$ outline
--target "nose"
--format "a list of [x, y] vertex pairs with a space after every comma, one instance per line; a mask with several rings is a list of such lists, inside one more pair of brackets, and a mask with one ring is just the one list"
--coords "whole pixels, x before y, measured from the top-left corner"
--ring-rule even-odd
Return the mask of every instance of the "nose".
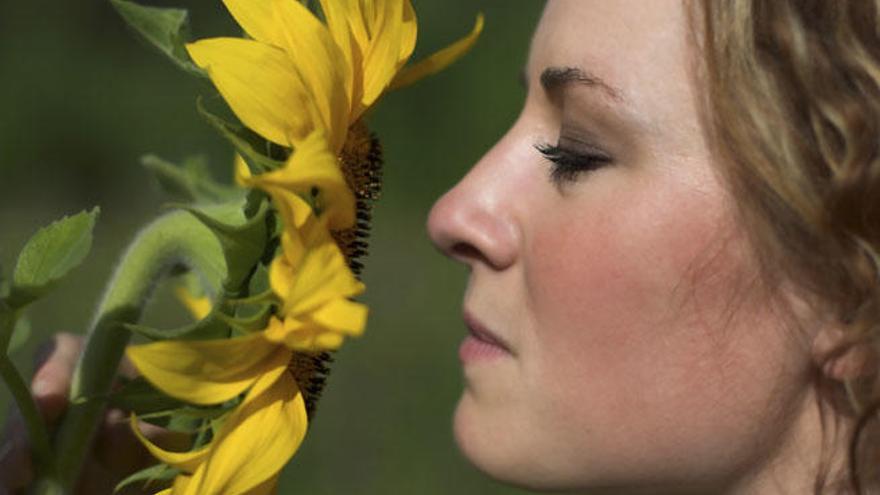
[[514, 264], [517, 258], [520, 234], [517, 224], [515, 211], [511, 202], [513, 195], [503, 170], [503, 153], [498, 144], [462, 180], [435, 203], [429, 215], [427, 228], [432, 242], [446, 255], [468, 265], [472, 268], [477, 264], [483, 264], [494, 270], [503, 270]]

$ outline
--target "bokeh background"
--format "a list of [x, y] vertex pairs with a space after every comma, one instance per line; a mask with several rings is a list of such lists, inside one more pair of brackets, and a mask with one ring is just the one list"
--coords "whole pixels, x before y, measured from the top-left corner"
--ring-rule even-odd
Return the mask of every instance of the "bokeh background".
[[[486, 13], [486, 30], [474, 51], [451, 69], [416, 86], [388, 95], [368, 123], [383, 139], [386, 156], [384, 197], [376, 208], [371, 252], [365, 273], [371, 317], [367, 334], [340, 351], [311, 432], [298, 455], [283, 473], [281, 493], [336, 494], [515, 494], [523, 492], [498, 485], [477, 472], [459, 454], [451, 436], [451, 416], [463, 384], [456, 349], [465, 332], [459, 312], [467, 271], [439, 255], [428, 241], [423, 223], [434, 200], [455, 183], [515, 119], [524, 95], [517, 76], [525, 61], [530, 35], [544, 2], [534, 0], [413, 0], [421, 23], [415, 60], [470, 31], [477, 11]], [[34, 347], [56, 331], [84, 332], [101, 291], [122, 249], [144, 223], [158, 214], [165, 198], [138, 158], [151, 152], [176, 162], [199, 152], [207, 157], [217, 178], [231, 179], [231, 148], [200, 119], [193, 105], [197, 96], [214, 94], [212, 88], [178, 70], [130, 32], [105, 0], [4, 2], [0, 15], [0, 265], [7, 275], [23, 242], [38, 228], [62, 216], [99, 205], [102, 209], [91, 256], [52, 296], [31, 308], [34, 335], [15, 360], [29, 376]], [[189, 7], [195, 38], [239, 32], [218, 1], [151, 0], [152, 5]], [[158, 294], [147, 317], [154, 323], [173, 325], [184, 317], [168, 295]], [[0, 408], [6, 416], [10, 398], [0, 385]]]

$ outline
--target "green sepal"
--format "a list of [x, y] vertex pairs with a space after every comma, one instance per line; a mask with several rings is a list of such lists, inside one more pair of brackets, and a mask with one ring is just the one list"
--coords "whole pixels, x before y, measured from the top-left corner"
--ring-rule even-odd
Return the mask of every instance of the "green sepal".
[[158, 482], [168, 482], [174, 479], [177, 475], [181, 473], [179, 469], [163, 464], [158, 464], [153, 466], [143, 469], [129, 476], [118, 483], [114, 489], [113, 493], [117, 493], [125, 488], [143, 482], [142, 489], [156, 489], [152, 484]]
[[[170, 422], [170, 418], [175, 417], [182, 420], [192, 421], [199, 420], [214, 420], [226, 414], [233, 409], [238, 402], [230, 402], [230, 405], [225, 404], [216, 406], [206, 407], [183, 406], [178, 408], [151, 413], [139, 416], [139, 419], [152, 423], [157, 422], [162, 425], [166, 425]], [[175, 430], [190, 433], [197, 433], [203, 430], [206, 426], [199, 426], [192, 428], [187, 428]]]
[[253, 314], [242, 317], [231, 317], [220, 314], [220, 319], [233, 328], [244, 333], [250, 333], [259, 331], [266, 328], [270, 318], [274, 312], [273, 304], [266, 304]]
[[189, 26], [188, 11], [182, 9], [153, 7], [143, 6], [127, 0], [109, 0], [113, 6], [126, 22], [130, 26], [148, 42], [166, 56], [180, 68], [196, 76], [207, 78], [207, 73], [192, 62], [185, 48], [186, 41], [189, 36]]
[[[225, 300], [224, 303], [227, 307], [236, 308], [259, 306], [267, 304], [277, 304], [281, 301], [270, 288], [261, 293], [241, 298], [234, 299], [230, 298]], [[247, 314], [255, 314], [257, 311], [251, 311]], [[242, 316], [242, 314], [237, 312], [235, 316]], [[260, 265], [263, 271], [266, 269]], [[256, 272], [254, 276], [257, 276]]]
[[258, 175], [282, 167], [290, 150], [282, 150], [276, 145], [268, 141], [246, 127], [232, 123], [213, 113], [206, 108], [202, 98], [197, 98], [197, 110], [215, 130], [232, 144], [236, 151], [244, 160], [253, 175]]
[[208, 407], [185, 406], [138, 416], [139, 420], [174, 432], [188, 434], [197, 436], [192, 448], [197, 448], [210, 440], [214, 432], [214, 423], [221, 420], [240, 403], [239, 399], [222, 404]]
[[108, 400], [109, 406], [133, 412], [139, 416], [146, 414], [182, 407], [184, 402], [170, 397], [158, 390], [143, 377], [138, 377], [129, 381], [120, 388], [109, 395]]
[[203, 319], [188, 325], [172, 329], [158, 329], [142, 325], [128, 324], [124, 324], [123, 327], [132, 332], [153, 341], [170, 340], [199, 340], [227, 338], [231, 332], [228, 324], [216, 317], [214, 312]]
[[256, 213], [249, 217], [244, 212], [243, 206], [230, 203], [203, 205], [177, 205], [182, 209], [189, 212], [214, 232], [221, 244], [226, 260], [227, 270], [226, 289], [230, 292], [236, 293], [246, 281], [263, 255], [268, 239], [266, 216], [270, 210], [268, 200], [262, 200]]
[[89, 212], [83, 212], [57, 221], [39, 230], [26, 244], [19, 256], [15, 269], [10, 293], [5, 300], [8, 305], [14, 308], [22, 308], [45, 295], [73, 269], [81, 263], [90, 251], [93, 237], [92, 232], [100, 209], [96, 207]]
[[142, 165], [153, 173], [163, 191], [174, 199], [187, 202], [220, 202], [230, 200], [242, 194], [240, 189], [217, 182], [210, 175], [205, 158], [202, 156], [188, 157], [180, 167], [155, 155], [146, 155], [141, 158]]
[[252, 275], [250, 280], [248, 293], [253, 297], [256, 295], [261, 295], [271, 291], [268, 268], [265, 264], [260, 263]]

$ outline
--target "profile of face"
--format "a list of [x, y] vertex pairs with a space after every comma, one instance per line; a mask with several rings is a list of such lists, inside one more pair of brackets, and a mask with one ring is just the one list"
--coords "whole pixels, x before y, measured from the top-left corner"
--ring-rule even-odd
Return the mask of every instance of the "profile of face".
[[786, 321], [757, 289], [757, 268], [735, 219], [733, 200], [725, 188], [700, 118], [701, 87], [694, 68], [700, 56], [685, 0], [549, 0], [536, 30], [524, 75], [528, 90], [522, 113], [504, 137], [433, 207], [428, 224], [430, 235], [443, 252], [471, 268], [463, 309], [470, 333], [461, 348], [466, 386], [455, 413], [454, 430], [460, 449], [476, 466], [495, 478], [529, 488], [562, 490], [597, 489], [594, 493], [684, 492], [715, 493], [758, 490], [776, 465], [775, 480], [792, 475], [781, 461], [818, 448], [799, 434], [812, 423], [809, 344], [786, 328]]

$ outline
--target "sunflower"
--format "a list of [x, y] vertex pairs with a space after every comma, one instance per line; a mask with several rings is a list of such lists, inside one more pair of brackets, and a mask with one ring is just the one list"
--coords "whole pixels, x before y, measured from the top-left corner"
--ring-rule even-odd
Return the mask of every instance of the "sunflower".
[[327, 132], [331, 148], [337, 154], [341, 152], [350, 128], [387, 90], [402, 87], [444, 69], [470, 49], [482, 30], [483, 16], [479, 15], [472, 33], [412, 66], [405, 66], [415, 47], [417, 35], [417, 20], [410, 0], [320, 0], [326, 23], [322, 22], [306, 7], [296, 0], [223, 0], [229, 11], [250, 38], [209, 38], [187, 45], [187, 49], [194, 62], [206, 71], [228, 104], [245, 125], [268, 140], [286, 147], [294, 147], [319, 126]]
[[210, 442], [190, 452], [166, 452], [138, 434], [153, 455], [182, 472], [166, 492], [173, 495], [202, 493], [235, 495], [273, 493], [280, 469], [296, 451], [305, 434], [315, 399], [312, 389], [324, 372], [325, 351], [337, 349], [347, 337], [363, 333], [367, 308], [351, 300], [365, 289], [351, 271], [360, 252], [370, 202], [377, 197], [382, 150], [363, 122], [363, 115], [387, 90], [399, 88], [445, 68], [469, 49], [482, 30], [482, 15], [469, 35], [415, 65], [407, 66], [417, 38], [417, 22], [410, 0], [321, 0], [324, 22], [297, 0], [223, 0], [228, 9], [250, 38], [207, 38], [186, 46], [192, 60], [204, 69], [239, 120], [268, 141], [293, 151], [281, 167], [253, 176], [243, 161], [236, 161], [236, 179], [240, 185], [261, 189], [270, 196], [281, 219], [280, 249], [269, 267], [269, 281], [278, 306], [265, 329], [227, 339], [200, 341], [164, 341], [127, 348], [127, 355], [146, 378], [167, 395], [198, 405], [237, 404], [216, 427]]
[[226, 416], [211, 442], [206, 446], [191, 452], [171, 452], [158, 447], [143, 436], [137, 426], [137, 417], [131, 416], [132, 429], [154, 457], [181, 471], [170, 488], [162, 491], [160, 495], [198, 495], [202, 494], [257, 495], [274, 493], [279, 472], [301, 444], [307, 430], [308, 420], [305, 402], [296, 381], [289, 372], [283, 352], [276, 352], [266, 360], [266, 369], [254, 383], [241, 404]]
[[[365, 255], [372, 207], [380, 192], [382, 152], [378, 141], [363, 122], [362, 116], [387, 90], [400, 88], [444, 69], [469, 50], [482, 31], [483, 17], [479, 14], [473, 32], [414, 65], [407, 65], [416, 44], [418, 26], [411, 0], [320, 0], [323, 22], [298, 0], [224, 0], [226, 7], [248, 36], [244, 38], [225, 37], [205, 39], [186, 45], [193, 62], [205, 70], [232, 110], [245, 125], [268, 141], [286, 148], [296, 148], [317, 131], [323, 131], [330, 151], [337, 159], [349, 188], [354, 194], [356, 208], [347, 210], [345, 226], [331, 221], [330, 226], [352, 270], [359, 274], [362, 266], [358, 258]], [[281, 168], [285, 171], [263, 181], [258, 177], [248, 185], [265, 188], [269, 181], [277, 191], [281, 175], [292, 174], [288, 162]], [[249, 172], [243, 160], [238, 160], [237, 172]]]
[[305, 433], [313, 400], [303, 393], [297, 380], [311, 361], [307, 358], [321, 351], [339, 348], [345, 336], [361, 334], [366, 322], [366, 307], [349, 299], [362, 292], [363, 286], [351, 273], [339, 248], [326, 228], [326, 220], [315, 217], [311, 206], [294, 193], [289, 193], [287, 215], [297, 228], [285, 229], [282, 235], [282, 249], [271, 265], [270, 282], [281, 303], [278, 315], [271, 317], [265, 330], [234, 338], [197, 341], [163, 341], [127, 348], [127, 355], [148, 381], [168, 395], [197, 405], [214, 405], [237, 399], [245, 392], [245, 398], [230, 414], [209, 444], [191, 452], [175, 453], [164, 451], [141, 437], [155, 457], [183, 471], [169, 493], [179, 494], [200, 493], [223, 494], [270, 493], [278, 472], [295, 452]]

